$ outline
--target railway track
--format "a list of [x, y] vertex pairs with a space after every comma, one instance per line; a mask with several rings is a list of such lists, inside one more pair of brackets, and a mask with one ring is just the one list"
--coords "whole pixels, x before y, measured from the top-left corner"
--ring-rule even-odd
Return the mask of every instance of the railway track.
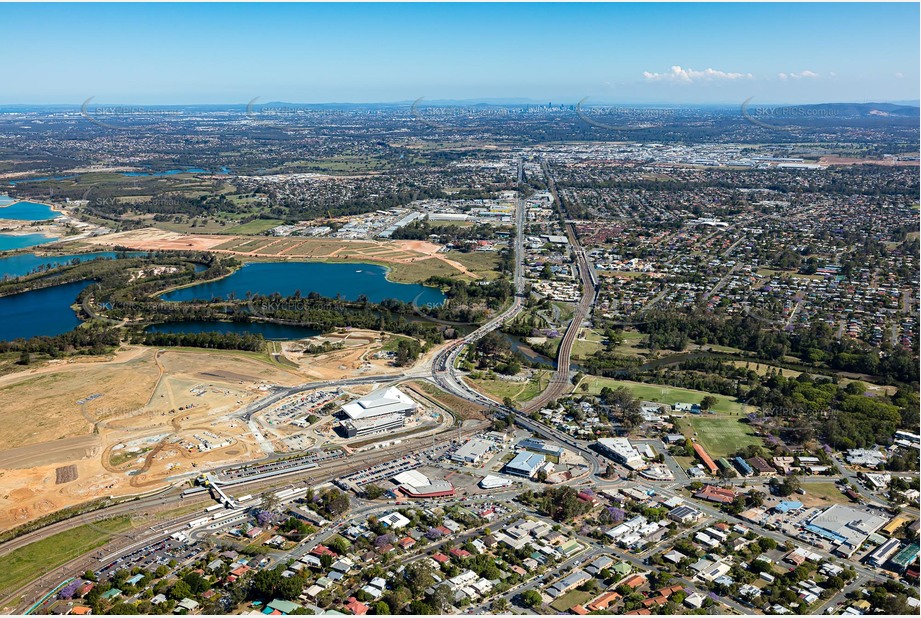
[[521, 410], [526, 413], [538, 410], [567, 393], [570, 387], [570, 370], [572, 349], [582, 324], [589, 315], [598, 292], [596, 277], [589, 262], [584, 250], [579, 241], [577, 233], [573, 224], [565, 222], [565, 211], [559, 198], [555, 184], [546, 162], [542, 161], [541, 164], [548, 186], [560, 212], [567, 238], [576, 257], [583, 288], [583, 294], [558, 348], [557, 368], [546, 389], [534, 398], [521, 404]]

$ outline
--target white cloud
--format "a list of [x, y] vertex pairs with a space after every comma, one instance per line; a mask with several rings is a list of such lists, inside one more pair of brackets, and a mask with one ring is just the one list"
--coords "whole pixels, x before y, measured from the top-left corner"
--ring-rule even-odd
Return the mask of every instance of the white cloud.
[[[781, 80], [796, 79], [794, 80], [805, 79], [811, 79], [820, 78], [819, 74], [809, 70], [804, 70], [798, 73], [794, 72], [786, 73], [782, 72], [777, 74], [777, 77]], [[834, 77], [835, 73], [829, 73], [830, 76]]]
[[896, 72], [895, 75], [896, 78], [900, 79], [904, 77], [903, 73], [901, 72]]
[[701, 70], [686, 69], [676, 65], [671, 67], [670, 72], [656, 73], [646, 71], [643, 74], [645, 79], [651, 81], [663, 81], [683, 83], [691, 83], [695, 81], [706, 81], [727, 80], [750, 79], [754, 76], [750, 73], [726, 72], [710, 68], [700, 71]]

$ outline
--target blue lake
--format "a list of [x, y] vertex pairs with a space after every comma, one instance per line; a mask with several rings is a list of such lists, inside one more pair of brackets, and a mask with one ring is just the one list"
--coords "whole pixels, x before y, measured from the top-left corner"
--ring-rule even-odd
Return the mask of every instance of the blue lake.
[[229, 276], [219, 280], [176, 290], [163, 295], [163, 300], [176, 301], [226, 299], [232, 294], [239, 299], [244, 299], [249, 291], [254, 294], [269, 295], [276, 292], [284, 296], [292, 296], [298, 289], [304, 298], [313, 291], [326, 298], [334, 298], [338, 295], [347, 300], [355, 300], [362, 295], [376, 303], [386, 299], [396, 299], [405, 302], [415, 302], [420, 305], [441, 303], [446, 298], [439, 289], [416, 284], [404, 284], [392, 282], [386, 279], [386, 270], [383, 266], [368, 264], [344, 264], [313, 262], [248, 263]]
[[67, 176], [50, 177], [28, 178], [24, 178], [14, 181], [8, 181], [9, 186], [15, 186], [20, 183], [35, 182], [52, 181], [56, 181], [68, 179], [72, 179], [78, 177], [75, 175], [71, 175]]
[[80, 281], [4, 297], [0, 297], [0, 340], [6, 341], [37, 336], [55, 336], [69, 331], [81, 324], [76, 314], [69, 306], [75, 302], [78, 294], [93, 281]]
[[[42, 256], [30, 253], [9, 256], [0, 258], [0, 280], [9, 277], [18, 277], [32, 273], [38, 268], [50, 265], [59, 266], [72, 263], [75, 258], [84, 261], [100, 258], [115, 259], [120, 253], [109, 251], [107, 252], [96, 252], [77, 254], [46, 256]], [[146, 255], [146, 252], [127, 252], [128, 257]]]
[[152, 325], [146, 328], [144, 332], [167, 333], [199, 333], [210, 332], [246, 334], [261, 334], [266, 340], [287, 340], [307, 338], [320, 334], [320, 331], [303, 326], [294, 326], [257, 322], [251, 323], [212, 321], [189, 321], [185, 322], [170, 322]]
[[0, 202], [0, 219], [6, 219], [28, 221], [40, 221], [53, 219], [61, 216], [60, 213], [56, 212], [49, 206], [42, 204], [25, 201], [19, 201], [9, 205], [4, 205]]
[[4, 234], [0, 233], [0, 251], [15, 250], [53, 242], [59, 239], [55, 237], [51, 237], [40, 234]]

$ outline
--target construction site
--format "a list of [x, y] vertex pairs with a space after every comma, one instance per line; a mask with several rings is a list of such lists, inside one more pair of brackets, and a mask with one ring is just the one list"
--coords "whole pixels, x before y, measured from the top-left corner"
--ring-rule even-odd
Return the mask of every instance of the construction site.
[[[0, 532], [68, 507], [102, 498], [144, 494], [172, 484], [180, 484], [204, 470], [302, 451], [328, 444], [364, 451], [383, 438], [378, 432], [349, 437], [335, 431], [341, 421], [333, 416], [343, 403], [369, 394], [375, 387], [373, 383], [304, 391], [250, 415], [244, 412], [249, 406], [276, 393], [321, 379], [361, 379], [365, 356], [381, 348], [380, 334], [347, 334], [352, 346], [329, 354], [340, 355], [340, 364], [332, 367], [310, 355], [298, 363], [280, 363], [263, 354], [184, 349], [160, 349], [129, 345], [108, 356], [55, 361], [23, 372], [0, 376], [0, 420], [7, 428], [0, 443]], [[454, 417], [427, 401], [396, 432], [408, 437], [441, 431], [453, 423]], [[27, 424], [18, 421], [26, 415], [33, 421]]]

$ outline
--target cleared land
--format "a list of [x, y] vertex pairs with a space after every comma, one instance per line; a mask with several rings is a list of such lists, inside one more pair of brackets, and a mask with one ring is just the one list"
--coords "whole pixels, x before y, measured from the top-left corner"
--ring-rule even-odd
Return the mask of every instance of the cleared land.
[[449, 410], [463, 420], [485, 420], [484, 412], [485, 408], [446, 392], [431, 383], [422, 381], [414, 381], [404, 383], [409, 388], [419, 394], [434, 401]]
[[572, 590], [550, 603], [550, 607], [560, 613], [568, 612], [569, 609], [577, 605], [583, 605], [592, 599], [597, 593], [576, 590]]
[[831, 482], [802, 483], [802, 488], [806, 490], [807, 494], [799, 498], [808, 506], [821, 506], [835, 503], [842, 504], [850, 503], [850, 500], [844, 495], [836, 484]]
[[[159, 486], [167, 476], [195, 472], [195, 467], [250, 460], [264, 455], [243, 423], [229, 415], [240, 407], [265, 395], [268, 384], [293, 385], [305, 381], [305, 374], [266, 361], [264, 354], [172, 349], [161, 352], [151, 348], [129, 347], [110, 357], [81, 358], [72, 362], [54, 362], [19, 373], [0, 376], [0, 423], [7, 427], [0, 439], [0, 530], [8, 529], [66, 507], [111, 495], [124, 495]], [[196, 436], [206, 431], [223, 438], [229, 445], [200, 452]], [[19, 422], [26, 415], [30, 423]]]
[[443, 253], [440, 245], [424, 241], [378, 241], [299, 238], [285, 238], [176, 233], [154, 228], [145, 228], [85, 239], [85, 242], [95, 246], [118, 247], [147, 251], [162, 250], [183, 250], [210, 251], [253, 258], [266, 257], [283, 259], [382, 263], [390, 268], [389, 278], [398, 282], [422, 282], [432, 276], [483, 278], [478, 272], [483, 270], [483, 261], [478, 258], [471, 268]]

